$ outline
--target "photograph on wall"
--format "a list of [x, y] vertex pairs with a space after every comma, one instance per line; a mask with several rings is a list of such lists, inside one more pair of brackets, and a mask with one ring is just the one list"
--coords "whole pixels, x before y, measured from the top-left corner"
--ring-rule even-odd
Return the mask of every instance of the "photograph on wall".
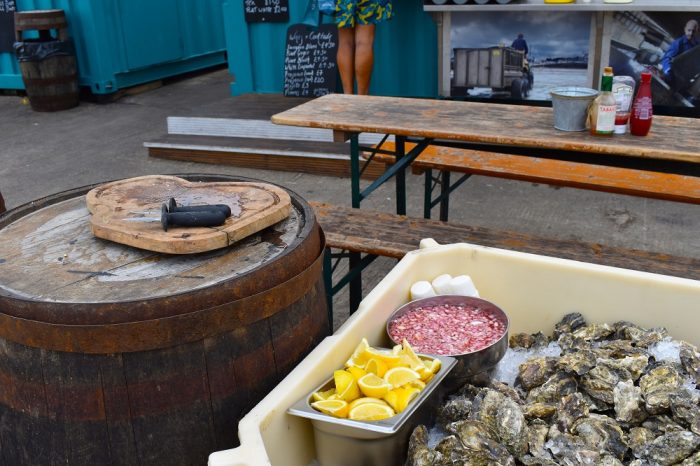
[[610, 64], [613, 68], [615, 75], [627, 75], [633, 77], [638, 84], [641, 72], [650, 71], [652, 75], [652, 101], [655, 106], [680, 107], [694, 108], [700, 105], [700, 35], [698, 30], [699, 12], [682, 13], [674, 12], [616, 12], [613, 19], [610, 49]]
[[551, 101], [550, 90], [562, 86], [587, 86], [587, 72], [591, 15], [587, 13], [573, 15], [566, 12], [555, 12], [544, 14], [537, 12], [503, 12], [453, 13], [451, 23], [451, 96], [487, 99], [509, 99], [535, 101]]

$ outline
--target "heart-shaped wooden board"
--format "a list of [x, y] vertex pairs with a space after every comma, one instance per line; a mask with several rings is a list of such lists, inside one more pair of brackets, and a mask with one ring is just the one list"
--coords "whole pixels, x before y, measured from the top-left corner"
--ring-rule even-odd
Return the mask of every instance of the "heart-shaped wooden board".
[[[288, 217], [291, 211], [291, 199], [287, 192], [281, 188], [267, 183], [243, 182], [191, 182], [175, 176], [151, 175], [116, 181], [102, 185], [89, 191], [86, 196], [87, 207], [91, 214], [91, 227], [93, 234], [97, 237], [152, 251], [174, 254], [188, 254], [208, 251], [225, 247], [278, 222]], [[179, 205], [225, 204], [231, 208], [231, 215], [223, 225], [215, 227], [169, 227], [167, 232], [163, 230], [160, 221], [142, 221], [149, 218], [160, 218], [162, 205], [171, 198], [175, 198]]]

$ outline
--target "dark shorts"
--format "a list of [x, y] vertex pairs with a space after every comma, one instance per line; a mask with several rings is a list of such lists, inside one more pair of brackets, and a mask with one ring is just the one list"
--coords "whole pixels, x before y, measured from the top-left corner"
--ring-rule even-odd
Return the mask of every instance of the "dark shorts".
[[336, 13], [336, 22], [339, 28], [346, 27], [353, 27], [356, 25], [363, 25], [376, 24], [390, 19], [393, 15], [393, 10], [391, 0], [382, 5], [383, 1], [379, 0], [337, 0]]

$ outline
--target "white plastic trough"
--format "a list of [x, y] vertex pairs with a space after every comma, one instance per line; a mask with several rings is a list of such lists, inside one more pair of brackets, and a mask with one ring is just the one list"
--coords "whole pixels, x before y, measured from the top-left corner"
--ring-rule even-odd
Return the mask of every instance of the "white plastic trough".
[[555, 323], [566, 313], [578, 311], [590, 322], [610, 322], [628, 320], [645, 327], [665, 326], [673, 337], [700, 345], [700, 281], [679, 278], [466, 244], [439, 245], [429, 238], [421, 243], [421, 249], [408, 253], [361, 303], [357, 312], [350, 317], [335, 334], [326, 338], [274, 389], [240, 421], [238, 433], [241, 445], [233, 449], [212, 453], [209, 458], [209, 466], [307, 466], [313, 461], [315, 450], [312, 427], [310, 421], [286, 414], [287, 408], [325, 379], [335, 369], [341, 367], [361, 338], [366, 337], [372, 346], [386, 346], [385, 321], [392, 311], [407, 301], [410, 285], [419, 280], [430, 280], [443, 273], [454, 275], [467, 274], [472, 277], [482, 297], [495, 303], [508, 313], [512, 332], [551, 332]]

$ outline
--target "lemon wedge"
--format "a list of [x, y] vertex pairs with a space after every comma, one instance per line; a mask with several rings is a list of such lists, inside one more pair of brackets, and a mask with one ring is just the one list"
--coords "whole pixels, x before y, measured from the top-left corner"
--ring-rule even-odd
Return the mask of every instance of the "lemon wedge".
[[375, 349], [375, 348], [370, 347], [365, 350], [363, 354], [366, 361], [373, 358], [377, 359], [383, 362], [390, 368], [395, 367], [400, 361], [400, 355], [394, 355], [391, 351]]
[[334, 373], [334, 379], [337, 398], [349, 402], [360, 397], [360, 392], [356, 380], [350, 372], [343, 370], [336, 370]]
[[370, 397], [362, 397], [353, 401], [349, 404], [349, 408], [350, 410], [354, 408], [355, 406], [366, 403], [370, 403], [387, 404], [384, 400], [378, 398]]
[[393, 387], [383, 379], [374, 374], [370, 373], [361, 378], [358, 382], [359, 388], [362, 393], [363, 394], [368, 397], [381, 398]]
[[370, 348], [369, 344], [366, 338], [362, 338], [361, 342], [359, 343], [346, 363], [346, 367], [357, 367], [364, 368], [368, 358], [364, 354], [366, 350]]
[[314, 401], [320, 401], [330, 399], [336, 394], [336, 392], [335, 388], [331, 388], [331, 389], [324, 391], [314, 392], [312, 395]]
[[416, 381], [420, 380], [421, 378], [419, 373], [407, 367], [393, 367], [387, 371], [383, 378], [389, 384], [393, 387], [397, 388], [410, 383]]
[[345, 369], [356, 379], [354, 380], [358, 380], [368, 373], [367, 372], [366, 370], [356, 366], [352, 366]]
[[366, 373], [373, 373], [379, 377], [383, 377], [389, 368], [387, 364], [383, 361], [376, 358], [372, 358], [367, 361], [365, 368]]
[[342, 400], [322, 400], [311, 403], [312, 407], [323, 413], [335, 416], [341, 418], [347, 418], [349, 411], [349, 406], [347, 402]]
[[394, 416], [396, 413], [391, 407], [386, 404], [374, 403], [365, 403], [355, 406], [348, 414], [348, 418], [353, 420], [368, 421], [373, 421], [385, 419]]
[[402, 365], [405, 365], [415, 370], [426, 367], [424, 361], [420, 359], [406, 339], [403, 339], [402, 344], [402, 348], [399, 353], [400, 358]]

